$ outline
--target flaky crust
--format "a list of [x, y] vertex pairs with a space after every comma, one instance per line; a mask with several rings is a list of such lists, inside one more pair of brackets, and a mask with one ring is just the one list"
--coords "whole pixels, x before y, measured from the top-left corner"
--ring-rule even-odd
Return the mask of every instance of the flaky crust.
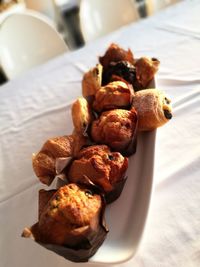
[[84, 181], [85, 176], [89, 178], [94, 184], [100, 186], [104, 192], [110, 192], [115, 184], [121, 181], [124, 177], [124, 175], [128, 167], [128, 158], [124, 157], [118, 152], [111, 152], [107, 145], [96, 145], [92, 146], [82, 149], [79, 153], [77, 158], [73, 161], [68, 173], [68, 179], [72, 182], [78, 182], [80, 183]]
[[81, 135], [82, 134], [84, 135], [85, 132], [92, 121], [93, 118], [91, 109], [86, 99], [82, 97], [80, 97], [72, 104], [72, 108], [71, 112], [72, 114], [72, 118], [75, 129], [76, 132]]
[[113, 81], [115, 82], [111, 82], [105, 86], [100, 88], [97, 93], [96, 93], [94, 102], [93, 103], [93, 109], [99, 112], [112, 109], [130, 107], [130, 106], [132, 102], [134, 92], [132, 86], [124, 82], [120, 81]]
[[82, 95], [85, 97], [94, 96], [96, 92], [100, 89], [102, 82], [102, 76], [103, 68], [101, 64], [97, 64], [94, 68], [90, 69], [89, 71], [84, 74], [82, 81]]
[[55, 164], [56, 166], [56, 158], [65, 157], [71, 157], [76, 156], [79, 151], [84, 144], [85, 146], [86, 140], [84, 137], [79, 135], [73, 134], [73, 135], [57, 137], [49, 139], [45, 142], [41, 149], [37, 154], [33, 154], [32, 159], [32, 163], [33, 169], [36, 175], [42, 183], [49, 185], [50, 185], [55, 177], [56, 173]]
[[141, 83], [142, 88], [146, 88], [151, 80], [153, 79], [155, 74], [158, 70], [160, 64], [159, 60], [158, 60], [154, 58], [142, 57], [136, 61], [135, 65], [136, 71], [136, 75], [137, 81], [140, 85]]
[[99, 118], [92, 123], [91, 132], [92, 139], [97, 143], [106, 144], [117, 151], [123, 151], [127, 147], [131, 140], [133, 136], [135, 130], [137, 119], [137, 114], [134, 108], [130, 109], [132, 110], [116, 109], [109, 111], [103, 112]]
[[147, 89], [136, 92], [134, 97], [133, 100], [133, 107], [137, 110], [138, 116], [138, 130], [143, 131], [147, 131], [155, 129], [163, 125], [171, 119], [172, 115], [172, 109], [170, 104], [171, 100], [167, 97], [163, 91], [156, 89]]

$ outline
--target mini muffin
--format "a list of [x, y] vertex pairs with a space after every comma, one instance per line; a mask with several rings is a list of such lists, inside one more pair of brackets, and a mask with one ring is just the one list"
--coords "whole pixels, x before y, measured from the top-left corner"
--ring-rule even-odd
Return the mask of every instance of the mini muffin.
[[105, 144], [109, 146], [114, 150], [126, 155], [126, 151], [129, 147], [136, 135], [137, 129], [137, 111], [133, 108], [130, 110], [116, 109], [109, 111], [103, 112], [99, 118], [92, 123], [91, 132], [91, 136], [93, 140], [97, 143], [101, 144]]
[[[138, 84], [144, 89], [148, 86], [149, 82], [153, 79], [156, 72], [158, 71], [160, 63], [159, 60], [155, 58], [141, 57], [141, 58], [137, 60], [135, 64], [136, 72], [136, 76]], [[136, 86], [133, 88], [137, 89]]]
[[118, 183], [124, 180], [125, 173], [128, 167], [128, 158], [124, 157], [118, 152], [111, 152], [108, 146], [104, 145], [95, 145], [82, 149], [79, 153], [76, 159], [72, 163], [69, 169], [68, 175], [67, 176], [70, 182], [79, 183], [84, 183], [90, 181], [94, 184], [98, 186], [106, 193], [113, 191]]
[[156, 89], [147, 89], [136, 92], [134, 97], [133, 100], [133, 107], [137, 110], [138, 116], [138, 130], [141, 131], [148, 131], [153, 130], [163, 125], [169, 121], [172, 117], [172, 112], [171, 101], [166, 95], [163, 91]]
[[67, 136], [63, 136], [52, 138], [46, 141], [39, 152], [37, 154], [33, 154], [32, 160], [32, 164], [34, 172], [41, 182], [45, 184], [50, 185], [55, 177], [56, 173], [56, 159], [59, 158], [68, 157], [72, 157], [76, 155], [83, 145], [84, 146], [86, 143], [86, 139], [82, 136], [74, 134]]
[[[94, 254], [105, 238], [107, 231], [103, 224], [103, 214], [105, 206], [103, 198], [99, 195], [94, 193], [85, 187], [74, 184], [68, 184], [56, 190], [47, 191], [43, 190], [39, 191], [42, 196], [38, 199], [46, 201], [46, 205], [43, 203], [39, 203], [39, 207], [41, 204], [39, 220], [36, 224], [29, 229], [25, 228], [22, 236], [27, 237], [33, 236], [35, 240], [48, 248], [49, 244], [51, 244], [51, 249], [56, 251], [59, 254], [73, 261], [85, 261]], [[85, 250], [85, 254], [81, 255], [81, 250]], [[46, 192], [47, 196], [44, 196]], [[80, 257], [84, 257], [81, 260]]]
[[110, 82], [111, 81], [118, 80], [122, 80], [122, 79], [126, 81], [130, 84], [134, 85], [134, 84], [136, 80], [136, 70], [134, 65], [127, 61], [119, 61], [117, 62], [111, 62], [108, 67], [106, 71], [103, 72], [103, 80], [102, 84], [106, 84]]
[[91, 109], [89, 104], [85, 98], [81, 97], [80, 97], [73, 103], [71, 112], [72, 114], [72, 118], [75, 129], [76, 132], [81, 135], [85, 135], [88, 127], [92, 121], [93, 118]]
[[134, 58], [132, 53], [130, 49], [127, 50], [127, 51], [122, 48], [116, 44], [112, 43], [108, 48], [105, 53], [104, 56], [100, 57], [99, 56], [99, 61], [102, 65], [103, 66], [103, 70], [105, 71], [108, 69], [109, 65], [111, 62], [126, 61], [131, 62], [129, 63], [134, 64]]
[[93, 103], [93, 107], [95, 111], [99, 112], [112, 109], [119, 108], [127, 108], [131, 105], [134, 93], [132, 86], [124, 82], [120, 81], [116, 81], [110, 83], [103, 87], [96, 93], [94, 102]]
[[101, 64], [97, 64], [94, 68], [90, 69], [89, 71], [84, 74], [82, 82], [82, 95], [85, 97], [90, 97], [94, 96], [96, 92], [100, 89], [102, 82], [102, 76], [103, 68]]

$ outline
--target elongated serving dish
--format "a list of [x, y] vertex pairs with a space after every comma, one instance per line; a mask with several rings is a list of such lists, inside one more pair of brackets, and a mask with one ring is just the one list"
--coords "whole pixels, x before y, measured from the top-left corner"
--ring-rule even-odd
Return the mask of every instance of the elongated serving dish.
[[[70, 254], [73, 249], [73, 253], [69, 255], [69, 249], [64, 246], [58, 246], [45, 243], [45, 247], [70, 260], [77, 262], [83, 262], [89, 259], [89, 263], [106, 264], [115, 264], [124, 262], [130, 259], [136, 252], [139, 244], [141, 240], [149, 208], [153, 183], [154, 154], [156, 130], [152, 131], [140, 132], [137, 137], [137, 146], [135, 154], [129, 157], [129, 166], [126, 175], [128, 177], [121, 195], [117, 200], [107, 205], [105, 217], [109, 230], [109, 232], [103, 244], [97, 243], [99, 249], [97, 250], [96, 254], [90, 253], [90, 247], [85, 247], [83, 256], [80, 248], [70, 248]], [[34, 225], [30, 228], [25, 228], [22, 234], [23, 237], [32, 237], [35, 241], [40, 243], [40, 233], [38, 232], [38, 228]], [[72, 132], [71, 118], [70, 114], [71, 108], [67, 108], [68, 111], [67, 118], [68, 131]], [[155, 81], [152, 81], [148, 88], [155, 88]], [[91, 248], [96, 250], [96, 242]], [[90, 258], [84, 254], [89, 253]], [[73, 257], [69, 256], [73, 254]], [[91, 255], [95, 255], [92, 258]]]
[[114, 264], [124, 262], [133, 257], [137, 250], [139, 244], [141, 240], [147, 217], [151, 196], [153, 181], [154, 153], [156, 130], [149, 132], [144, 132], [138, 135], [137, 153], [129, 158], [129, 166], [127, 174], [128, 178], [120, 198], [106, 208], [106, 220], [109, 227], [109, 232], [106, 239], [95, 255], [88, 262], [97, 263]]
[[[121, 195], [116, 201], [107, 207], [105, 216], [107, 224], [109, 225], [109, 232], [106, 239], [95, 255], [88, 261], [91, 263], [106, 264], [116, 264], [124, 262], [128, 260], [135, 255], [136, 252], [140, 243], [146, 222], [150, 203], [153, 184], [154, 155], [155, 149], [156, 130], [148, 132], [143, 132], [139, 133], [137, 143], [137, 150], [135, 154], [129, 158], [129, 165], [127, 173], [128, 178]], [[149, 88], [157, 88], [154, 80], [150, 83]]]

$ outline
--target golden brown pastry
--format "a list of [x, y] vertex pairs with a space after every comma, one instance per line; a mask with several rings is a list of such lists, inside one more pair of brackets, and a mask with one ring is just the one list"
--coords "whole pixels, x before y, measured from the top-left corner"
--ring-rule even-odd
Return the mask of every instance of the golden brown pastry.
[[123, 180], [126, 171], [128, 167], [128, 158], [124, 157], [118, 152], [111, 152], [108, 146], [104, 145], [95, 145], [83, 149], [80, 151], [77, 157], [72, 163], [69, 169], [68, 175], [67, 175], [70, 182], [79, 183], [84, 182], [85, 177], [89, 178], [94, 184], [100, 186], [104, 192], [108, 192], [112, 191], [116, 184]]
[[50, 185], [55, 177], [56, 173], [56, 158], [65, 157], [71, 157], [76, 155], [81, 148], [86, 143], [86, 139], [82, 136], [77, 135], [73, 134], [73, 135], [57, 137], [53, 138], [50, 139], [45, 142], [39, 153], [33, 155], [32, 161], [33, 169], [36, 175], [42, 183], [49, 185]]
[[155, 74], [158, 70], [160, 64], [159, 60], [155, 58], [142, 57], [136, 61], [135, 66], [136, 70], [136, 74], [137, 82], [143, 87], [141, 88], [146, 88], [151, 80], [153, 79]]
[[91, 136], [94, 141], [101, 144], [106, 144], [116, 151], [122, 152], [122, 153], [126, 150], [134, 135], [137, 129], [137, 113], [133, 107], [131, 110], [116, 109], [109, 111], [103, 112], [99, 118], [92, 123], [91, 132]]
[[97, 64], [96, 67], [95, 67], [84, 74], [82, 82], [82, 95], [85, 97], [94, 96], [96, 92], [100, 89], [102, 82], [102, 75], [103, 69], [101, 64]]
[[138, 116], [138, 130], [143, 131], [147, 131], [155, 129], [161, 126], [167, 122], [172, 118], [172, 113], [171, 100], [167, 97], [163, 91], [156, 89], [147, 89], [136, 92], [134, 97], [133, 100], [133, 107], [137, 110]]
[[92, 121], [93, 115], [92, 117], [92, 112], [90, 108], [89, 104], [85, 98], [81, 97], [80, 97], [73, 103], [71, 113], [72, 111], [72, 118], [75, 129], [76, 132], [81, 135], [82, 133], [84, 136], [85, 132]]
[[47, 243], [63, 245], [67, 245], [72, 247], [75, 246], [83, 240], [80, 239], [85, 239], [79, 233], [81, 227], [85, 227], [85, 229], [82, 229], [82, 234], [87, 232], [88, 228], [92, 225], [95, 228], [99, 222], [100, 213], [102, 205], [102, 200], [100, 196], [96, 194], [93, 195], [88, 189], [82, 188], [75, 184], [69, 184], [62, 187], [57, 190], [57, 191], [49, 201], [47, 205], [43, 211], [40, 216], [39, 223], [40, 241]]
[[112, 109], [119, 108], [125, 108], [130, 107], [130, 106], [132, 102], [134, 92], [132, 86], [124, 82], [120, 81], [115, 81], [110, 83], [103, 87], [96, 93], [94, 103], [93, 101], [93, 106], [94, 110], [99, 112]]
[[105, 71], [106, 71], [108, 67], [111, 62], [126, 61], [131, 62], [129, 63], [134, 64], [134, 58], [132, 53], [130, 49], [127, 50], [127, 51], [122, 48], [116, 44], [112, 43], [108, 48], [105, 53], [104, 56], [100, 57], [99, 56], [99, 61], [102, 65]]
[[68, 184], [56, 190], [44, 191], [46, 190], [40, 190], [39, 195], [39, 218], [38, 222], [29, 228], [25, 228], [22, 234], [23, 237], [35, 239], [34, 240], [48, 249], [53, 251], [67, 259], [76, 262], [84, 262], [94, 255], [103, 242], [107, 234], [108, 230], [106, 227], [104, 218], [105, 202], [102, 196], [94, 193], [92, 189], [89, 189], [84, 186], [79, 186], [75, 184]]
[[105, 203], [102, 197], [84, 186], [79, 186], [72, 183], [59, 188], [58, 190], [49, 190], [51, 191], [40, 190], [39, 195], [39, 209], [40, 213], [38, 222], [29, 228], [25, 228], [22, 234], [23, 237], [32, 237], [33, 239], [49, 249], [73, 261], [87, 261], [97, 250], [104, 240], [108, 231], [104, 223], [104, 215]]

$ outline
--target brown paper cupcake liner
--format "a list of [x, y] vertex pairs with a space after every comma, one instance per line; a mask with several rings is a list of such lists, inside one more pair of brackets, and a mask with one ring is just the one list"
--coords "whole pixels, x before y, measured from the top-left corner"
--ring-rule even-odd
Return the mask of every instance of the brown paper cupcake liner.
[[125, 184], [128, 177], [124, 177], [123, 179], [114, 185], [114, 189], [112, 191], [105, 194], [106, 203], [109, 204], [113, 202], [119, 198], [123, 190]]
[[118, 152], [121, 152], [122, 155], [126, 157], [130, 157], [132, 155], [136, 153], [137, 147], [137, 141], [138, 125], [138, 116], [136, 116], [136, 122], [135, 126], [133, 130], [133, 134], [131, 140], [125, 149], [124, 149]]
[[88, 188], [90, 188], [96, 193], [104, 196], [106, 204], [109, 204], [113, 202], [118, 198], [119, 198], [122, 192], [126, 181], [128, 177], [126, 176], [123, 177], [119, 182], [114, 185], [113, 186], [113, 190], [109, 192], [105, 192], [99, 185], [97, 185], [93, 182], [92, 182], [90, 178], [84, 175], [84, 177], [81, 182], [77, 183], [80, 184], [82, 184], [88, 186]]
[[[40, 245], [49, 250], [52, 251], [70, 261], [75, 262], [88, 262], [89, 258], [93, 256], [104, 241], [109, 230], [106, 225], [104, 216], [105, 212], [106, 204], [104, 197], [101, 195], [103, 205], [101, 211], [100, 215], [99, 224], [96, 229], [90, 225], [88, 225], [87, 230], [83, 230], [83, 231], [80, 235], [81, 242], [76, 246], [72, 247], [64, 245], [59, 245], [46, 243], [42, 242], [42, 238], [39, 231], [38, 222], [29, 228], [25, 228], [22, 234], [22, 237], [28, 238], [32, 239]], [[57, 190], [52, 190], [46, 191], [41, 189], [39, 192], [39, 217], [42, 211], [42, 210], [53, 195]]]
[[103, 225], [100, 225], [98, 229], [92, 234], [83, 241], [81, 245], [73, 248], [70, 247], [52, 244], [46, 244], [39, 241], [37, 241], [37, 230], [38, 226], [37, 223], [30, 228], [26, 228], [22, 234], [22, 237], [31, 238], [37, 243], [47, 249], [63, 257], [68, 260], [75, 262], [86, 262], [90, 259], [89, 258], [93, 256], [104, 241], [108, 232], [107, 228], [106, 227], [105, 229]]

